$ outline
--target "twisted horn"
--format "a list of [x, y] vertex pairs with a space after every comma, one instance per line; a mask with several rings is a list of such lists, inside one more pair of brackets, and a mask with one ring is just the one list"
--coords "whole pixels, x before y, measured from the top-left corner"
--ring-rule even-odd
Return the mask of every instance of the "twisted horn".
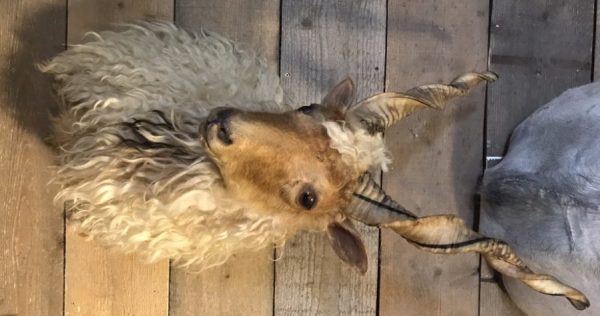
[[533, 273], [505, 242], [482, 235], [468, 228], [462, 219], [454, 215], [440, 215], [421, 217], [416, 216], [402, 207], [388, 196], [375, 182], [369, 174], [365, 173], [359, 180], [358, 187], [349, 206], [345, 211], [346, 215], [368, 225], [390, 228], [419, 249], [438, 254], [452, 254], [474, 252], [481, 254], [493, 268], [504, 275], [518, 279], [533, 289], [544, 294], [565, 296], [576, 309], [581, 310], [589, 307], [590, 303], [584, 294], [574, 288], [562, 283], [551, 275]]
[[448, 101], [454, 97], [467, 95], [475, 86], [484, 81], [493, 82], [499, 77], [493, 72], [468, 72], [456, 78], [449, 85], [441, 84], [433, 84], [425, 85], [413, 88], [404, 93], [398, 93], [390, 92], [378, 94], [365, 99], [352, 107], [346, 114], [346, 121], [355, 126], [360, 126], [364, 128], [372, 134], [382, 132], [387, 128], [403, 118], [411, 114], [418, 109], [423, 108], [443, 109]]

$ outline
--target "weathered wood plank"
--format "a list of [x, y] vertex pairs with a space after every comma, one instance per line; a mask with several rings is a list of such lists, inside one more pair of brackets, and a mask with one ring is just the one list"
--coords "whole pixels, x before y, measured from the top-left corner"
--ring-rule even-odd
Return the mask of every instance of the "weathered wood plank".
[[[67, 235], [66, 268], [65, 280], [66, 284], [65, 310], [68, 315], [166, 315], [168, 311], [168, 285], [169, 273], [167, 260], [151, 265], [144, 264], [133, 255], [129, 256], [113, 253], [81, 238], [75, 232], [69, 231]], [[68, 43], [73, 44], [78, 43], [86, 32], [99, 30], [109, 27], [110, 23], [143, 18], [155, 18], [172, 20], [173, 16], [172, 2], [158, 0], [98, 1], [83, 0], [75, 1], [71, 0], [68, 7]]]
[[92, 242], [87, 241], [71, 230], [67, 234], [66, 271], [65, 276], [66, 287], [65, 308], [67, 315], [166, 315], [168, 308], [168, 262], [166, 261], [150, 265], [142, 262], [133, 255], [124, 255], [120, 253], [113, 253]]
[[43, 142], [50, 134], [49, 113], [52, 104], [50, 80], [33, 67], [64, 49], [66, 22], [66, 0], [49, 1], [0, 1], [0, 173], [3, 179], [0, 188], [0, 315], [61, 315], [63, 311], [63, 283], [64, 223], [62, 208], [54, 206], [52, 201], [56, 188], [48, 184], [51, 174], [50, 167], [53, 161], [53, 151]]
[[84, 36], [86, 32], [106, 29], [111, 27], [113, 23], [131, 21], [141, 19], [158, 19], [172, 21], [174, 12], [173, 1], [153, 0], [69, 0], [68, 40], [71, 45], [80, 42]]
[[272, 248], [267, 251], [263, 251], [245, 254], [237, 254], [222, 266], [210, 269], [199, 274], [193, 274], [172, 268], [171, 272], [170, 315], [271, 315], [273, 307], [273, 271]]
[[[591, 77], [594, 17], [594, 0], [583, 0], [563, 2], [533, 1], [513, 1], [493, 1], [490, 34], [490, 68], [500, 74], [500, 80], [489, 87], [488, 96], [486, 156], [501, 156], [504, 152], [508, 138], [514, 127], [535, 110], [568, 88], [589, 82]], [[483, 266], [481, 276], [480, 311], [481, 315], [517, 315], [521, 312], [493, 280], [492, 271]], [[487, 218], [483, 208], [480, 223], [480, 230], [486, 233]]]
[[500, 74], [501, 80], [490, 86], [489, 93], [487, 124], [488, 146], [487, 155], [502, 155], [509, 135], [516, 125], [536, 109], [567, 89], [590, 81], [591, 72], [594, 0], [580, 0], [564, 2], [537, 1], [502, 1], [494, 2], [490, 32], [490, 64], [492, 69]]
[[[382, 0], [372, 1], [303, 1], [283, 0], [282, 5], [282, 29], [281, 70], [285, 87], [294, 94], [301, 105], [319, 101], [331, 87], [349, 75], [356, 81], [359, 99], [384, 89], [386, 2]], [[376, 313], [378, 250], [378, 229], [359, 227], [369, 255], [369, 271], [363, 276], [341, 262], [331, 249], [324, 235], [305, 233], [290, 241], [282, 251], [283, 258], [276, 263], [275, 315], [372, 315]]]
[[[223, 266], [211, 269], [200, 274], [191, 274], [175, 269], [171, 270], [170, 315], [271, 315], [273, 307], [273, 249], [266, 249], [256, 253], [238, 254]], [[176, 22], [189, 31], [198, 31], [202, 28], [216, 32], [234, 39], [255, 50], [276, 68], [278, 62], [280, 13], [278, 0], [258, 1], [233, 0], [197, 2], [199, 1], [178, 0], [176, 6]]]
[[[383, 175], [384, 189], [404, 206], [420, 215], [447, 213], [459, 214], [468, 223], [472, 222], [474, 211], [473, 197], [481, 170], [483, 138], [484, 89], [479, 88], [472, 95], [454, 102], [443, 112], [424, 111], [406, 119], [386, 133], [386, 139], [394, 158], [391, 171]], [[448, 82], [463, 72], [486, 69], [489, 1], [410, 1], [390, 0], [388, 4], [387, 67], [386, 91], [402, 91], [419, 84], [434, 82]], [[478, 255], [445, 256], [434, 255], [417, 250], [391, 231], [383, 231], [381, 244], [380, 315], [478, 315]]]
[[276, 65], [279, 58], [280, 12], [280, 0], [250, 1], [238, 0], [208, 1], [176, 0], [176, 22], [187, 30], [199, 32], [202, 28], [213, 31], [250, 46], [270, 63]]

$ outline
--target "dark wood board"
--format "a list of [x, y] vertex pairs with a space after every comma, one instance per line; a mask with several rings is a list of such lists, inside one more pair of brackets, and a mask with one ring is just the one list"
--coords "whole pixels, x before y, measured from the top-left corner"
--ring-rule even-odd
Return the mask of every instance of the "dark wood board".
[[498, 73], [501, 79], [489, 88], [487, 124], [487, 155], [502, 155], [509, 135], [517, 124], [538, 108], [568, 88], [589, 82], [591, 78], [594, 18], [594, 0], [581, 0], [560, 2], [536, 0], [532, 1], [515, 1], [495, 1], [493, 6], [490, 33], [490, 68]]
[[66, 1], [62, 0], [33, 1], [0, 1], [0, 173], [2, 177], [0, 188], [0, 315], [61, 315], [63, 311], [63, 283], [64, 223], [62, 209], [52, 204], [56, 188], [49, 184], [54, 153], [45, 142], [50, 133], [49, 114], [52, 110], [53, 100], [51, 96], [50, 80], [35, 68], [35, 64], [42, 62], [64, 49], [66, 24]]
[[[282, 4], [282, 25], [281, 70], [285, 88], [293, 93], [297, 104], [303, 105], [319, 101], [335, 84], [348, 76], [352, 77], [357, 85], [359, 98], [382, 91], [384, 86], [386, 2], [382, 0], [348, 1], [306, 1], [284, 0]], [[376, 311], [378, 248], [378, 229], [360, 226], [369, 257], [369, 271], [363, 276], [340, 261], [331, 248], [324, 233], [302, 233], [290, 241], [281, 252], [282, 258], [276, 262], [275, 295], [275, 315], [374, 315]]]

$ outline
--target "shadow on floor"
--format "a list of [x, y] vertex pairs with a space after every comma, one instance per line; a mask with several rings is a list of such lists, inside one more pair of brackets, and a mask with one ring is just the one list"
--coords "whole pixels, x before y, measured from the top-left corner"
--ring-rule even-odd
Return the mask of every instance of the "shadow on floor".
[[46, 5], [31, 13], [26, 11], [30, 8], [26, 5], [21, 9], [24, 14], [15, 14], [11, 17], [17, 21], [11, 23], [13, 28], [6, 31], [8, 38], [3, 39], [4, 45], [8, 45], [7, 60], [3, 61], [4, 66], [0, 75], [0, 111], [15, 119], [21, 128], [35, 135], [47, 143], [51, 132], [50, 117], [57, 112], [56, 100], [52, 93], [50, 77], [43, 74], [37, 69], [36, 64], [43, 62], [65, 49], [66, 37], [66, 5]]

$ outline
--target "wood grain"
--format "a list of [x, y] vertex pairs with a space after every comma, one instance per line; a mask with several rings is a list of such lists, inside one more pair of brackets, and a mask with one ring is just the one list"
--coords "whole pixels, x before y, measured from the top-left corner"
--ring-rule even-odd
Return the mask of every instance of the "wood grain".
[[594, 0], [580, 0], [556, 3], [539, 0], [531, 1], [494, 1], [490, 32], [490, 67], [501, 75], [501, 80], [490, 86], [489, 94], [487, 124], [488, 146], [487, 155], [502, 155], [509, 135], [516, 125], [539, 107], [549, 101], [568, 88], [589, 82], [591, 77], [594, 4]]
[[34, 66], [64, 49], [66, 21], [65, 1], [0, 1], [0, 172], [2, 179], [0, 186], [0, 315], [59, 315], [63, 313], [63, 271], [64, 233], [62, 209], [54, 206], [52, 201], [56, 188], [49, 185], [53, 152], [43, 141], [49, 136], [49, 114], [51, 110], [50, 83]]
[[[482, 168], [483, 121], [485, 101], [483, 88], [478, 88], [468, 97], [452, 102], [444, 112], [424, 111], [411, 116], [386, 132], [386, 139], [394, 158], [391, 170], [383, 175], [384, 189], [401, 204], [419, 215], [446, 213], [459, 214], [468, 223], [472, 223], [474, 208], [473, 198]], [[386, 84], [386, 91], [403, 91], [419, 84], [438, 82], [448, 82], [458, 75], [468, 71], [486, 69], [489, 3], [485, 1], [411, 1], [389, 0], [388, 5], [388, 18]], [[392, 231], [382, 231], [380, 290], [380, 314], [385, 315], [478, 315], [479, 257], [473, 254], [454, 256], [434, 255], [415, 249]]]
[[66, 283], [66, 315], [166, 315], [168, 310], [168, 262], [166, 261], [150, 265], [142, 262], [133, 255], [124, 255], [120, 253], [113, 253], [92, 242], [86, 240], [70, 230], [67, 234]]
[[[382, 91], [384, 82], [386, 1], [305, 1], [283, 0], [282, 5], [282, 26], [281, 71], [285, 87], [294, 93], [298, 104], [307, 104], [320, 101], [330, 88], [347, 76], [352, 77], [357, 85], [359, 98]], [[374, 315], [376, 311], [378, 253], [378, 230], [361, 226], [360, 230], [369, 256], [369, 271], [363, 276], [341, 262], [332, 250], [324, 234], [304, 233], [290, 241], [282, 251], [282, 258], [276, 264], [275, 301], [275, 315]]]
[[[272, 315], [273, 307], [273, 249], [266, 249], [255, 253], [238, 254], [224, 265], [198, 274], [191, 274], [175, 269], [171, 270], [170, 315]], [[279, 55], [279, 1], [271, 0], [258, 2], [241, 0], [209, 1], [204, 2], [179, 0], [176, 5], [176, 22], [187, 30], [197, 32], [202, 28], [216, 32], [238, 41], [243, 45], [251, 47], [267, 60], [272, 66], [277, 67]]]
[[[571, 1], [562, 3], [537, 0], [533, 1], [493, 1], [490, 32], [490, 68], [500, 74], [500, 80], [489, 87], [486, 132], [486, 156], [500, 156], [504, 154], [508, 138], [514, 127], [538, 108], [568, 88], [589, 82], [591, 78], [594, 18], [594, 0]], [[517, 315], [521, 313], [495, 281], [494, 272], [483, 265], [481, 277], [480, 310], [481, 315]], [[488, 222], [486, 211], [482, 209], [480, 224], [480, 231], [486, 233]]]
[[171, 272], [170, 315], [272, 315], [273, 303], [273, 262], [272, 248], [267, 251], [263, 251], [244, 254], [239, 253], [222, 266], [216, 267], [198, 274], [193, 274], [174, 269]]
[[190, 31], [198, 32], [202, 29], [213, 31], [251, 47], [262, 56], [267, 59], [269, 63], [276, 66], [279, 59], [280, 11], [280, 1], [276, 0], [251, 1], [239, 0], [204, 1], [176, 0], [176, 23]]
[[[65, 280], [66, 284], [65, 307], [66, 313], [70, 315], [166, 315], [168, 311], [168, 294], [169, 272], [167, 260], [151, 265], [144, 264], [133, 255], [113, 254], [91, 242], [86, 241], [75, 233], [69, 230], [67, 237], [66, 266]], [[99, 30], [109, 27], [110, 23], [151, 17], [169, 20], [173, 18], [172, 2], [158, 0], [150, 1], [142, 0], [120, 1], [108, 0], [110, 1], [70, 0], [68, 8], [68, 40], [70, 44], [78, 43], [86, 32]]]
[[174, 13], [173, 1], [155, 0], [69, 0], [68, 5], [69, 11], [68, 38], [69, 44], [74, 44], [79, 43], [87, 32], [101, 30], [109, 28], [115, 23], [124, 22], [142, 19], [154, 20], [155, 19], [172, 21]]

